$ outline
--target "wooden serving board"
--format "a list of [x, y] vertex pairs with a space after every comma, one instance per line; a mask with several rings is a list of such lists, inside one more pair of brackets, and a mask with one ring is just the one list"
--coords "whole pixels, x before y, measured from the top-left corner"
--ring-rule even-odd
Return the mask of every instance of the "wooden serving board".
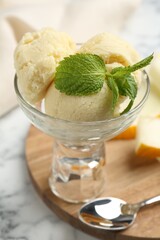
[[[145, 208], [140, 211], [135, 222], [131, 227], [124, 231], [114, 232], [103, 230], [95, 229], [84, 224], [78, 218], [78, 211], [82, 204], [73, 204], [67, 203], [53, 195], [48, 184], [48, 178], [51, 166], [52, 150], [53, 139], [35, 128], [36, 127], [31, 126], [26, 142], [26, 156], [28, 168], [33, 183], [40, 196], [50, 209], [55, 213], [63, 220], [75, 227], [91, 235], [100, 239], [116, 240], [149, 239], [160, 239], [160, 204]], [[120, 198], [131, 203], [137, 202], [150, 197], [160, 194], [160, 163], [155, 160], [148, 160], [136, 157], [134, 153], [134, 140], [126, 141], [113, 140], [106, 143], [107, 158], [106, 171], [106, 185], [105, 192], [100, 197], [111, 196]]]

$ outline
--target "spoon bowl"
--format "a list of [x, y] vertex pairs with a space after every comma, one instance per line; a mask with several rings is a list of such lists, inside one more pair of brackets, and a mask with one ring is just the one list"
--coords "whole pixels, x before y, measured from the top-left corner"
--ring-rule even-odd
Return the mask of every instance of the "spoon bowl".
[[92, 227], [109, 230], [123, 230], [131, 226], [134, 222], [138, 213], [139, 209], [147, 205], [160, 202], [160, 195], [157, 196], [138, 203], [132, 204], [130, 204], [121, 199], [116, 198], [112, 197], [95, 199], [95, 200], [89, 202], [82, 206], [79, 212], [79, 217], [82, 222]]

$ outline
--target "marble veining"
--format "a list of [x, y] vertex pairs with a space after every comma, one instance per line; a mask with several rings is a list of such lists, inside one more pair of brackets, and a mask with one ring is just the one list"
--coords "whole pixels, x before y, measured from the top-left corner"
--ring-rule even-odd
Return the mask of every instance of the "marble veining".
[[[25, 146], [25, 140], [29, 127], [29, 122], [18, 107], [3, 117], [0, 118], [0, 240], [51, 240], [55, 239], [62, 240], [93, 240], [96, 239], [75, 229], [62, 221], [52, 212], [48, 209], [38, 196], [31, 183], [26, 167], [24, 150]], [[143, 56], [145, 56], [151, 53], [155, 50], [160, 50], [160, 1], [156, 0], [143, 0], [140, 6], [134, 14], [126, 24], [121, 34], [123, 36], [135, 46]]]

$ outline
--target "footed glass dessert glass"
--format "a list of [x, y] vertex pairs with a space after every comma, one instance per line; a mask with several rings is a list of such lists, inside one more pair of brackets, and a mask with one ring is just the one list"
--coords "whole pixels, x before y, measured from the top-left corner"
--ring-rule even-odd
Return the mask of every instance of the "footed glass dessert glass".
[[127, 113], [115, 118], [103, 121], [89, 122], [73, 122], [54, 118], [44, 113], [44, 103], [43, 101], [39, 104], [33, 106], [24, 99], [19, 90], [18, 81], [17, 77], [15, 75], [14, 85], [20, 107], [31, 122], [36, 127], [54, 138], [53, 145], [53, 156], [51, 169], [49, 179], [49, 185], [52, 192], [60, 198], [66, 201], [74, 203], [85, 202], [94, 198], [102, 193], [105, 182], [105, 158], [106, 160], [105, 141], [106, 141], [116, 136], [130, 126], [137, 116], [142, 108], [148, 96], [150, 87], [149, 86], [149, 80], [147, 75], [144, 71], [142, 75], [142, 80], [133, 108]]

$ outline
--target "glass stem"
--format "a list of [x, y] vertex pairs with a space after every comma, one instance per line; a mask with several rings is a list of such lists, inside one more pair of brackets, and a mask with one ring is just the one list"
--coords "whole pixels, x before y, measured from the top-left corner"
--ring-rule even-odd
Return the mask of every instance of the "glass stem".
[[72, 202], [85, 202], [89, 200], [94, 198], [102, 192], [103, 187], [105, 180], [104, 172], [105, 164], [105, 148], [103, 142], [79, 145], [74, 145], [66, 143], [62, 143], [59, 141], [55, 141], [53, 148], [53, 156], [52, 169], [49, 181], [50, 187], [54, 194], [67, 201]]

